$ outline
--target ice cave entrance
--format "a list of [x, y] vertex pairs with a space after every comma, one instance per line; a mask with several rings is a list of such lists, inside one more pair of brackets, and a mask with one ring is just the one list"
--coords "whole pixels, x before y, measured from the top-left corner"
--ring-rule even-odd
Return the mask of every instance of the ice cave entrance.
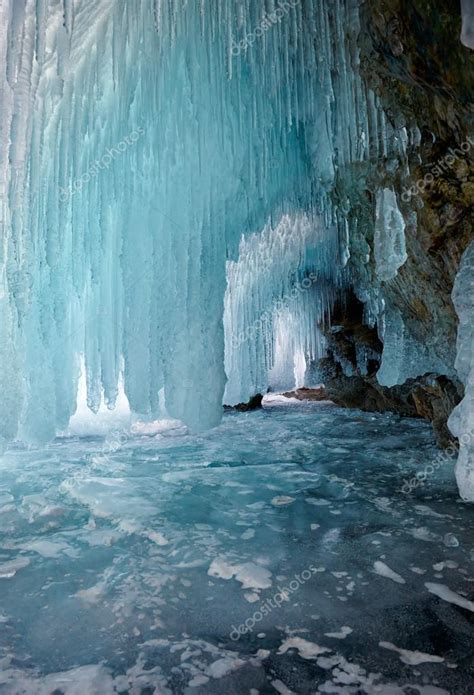
[[[472, 202], [469, 136], [458, 142], [467, 121], [473, 3], [339, 0], [0, 0], [0, 692], [9, 695], [241, 695], [337, 693], [341, 695], [472, 695], [474, 629], [472, 502], [474, 498], [473, 368], [474, 247], [463, 200]], [[434, 203], [426, 183], [427, 156], [435, 159], [457, 141], [457, 162], [437, 176]], [[439, 449], [429, 419], [457, 446]], [[327, 398], [330, 378], [335, 399], [344, 389], [343, 409]]]

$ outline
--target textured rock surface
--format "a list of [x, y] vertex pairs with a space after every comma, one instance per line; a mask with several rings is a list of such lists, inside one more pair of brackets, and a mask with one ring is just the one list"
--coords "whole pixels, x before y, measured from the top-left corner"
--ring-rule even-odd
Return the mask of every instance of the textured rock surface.
[[257, 409], [262, 407], [263, 394], [256, 394], [245, 403], [240, 403], [234, 406], [224, 405], [224, 410], [234, 410], [242, 412], [245, 412]]
[[294, 398], [301, 401], [314, 401], [319, 402], [328, 400], [328, 396], [325, 388], [323, 387], [311, 388], [303, 387], [293, 391], [285, 392], [283, 395], [288, 398]]
[[[328, 357], [320, 362], [320, 375], [325, 385], [326, 397], [341, 406], [379, 412], [391, 411], [404, 416], [425, 418], [432, 421], [436, 437], [439, 445], [446, 448], [453, 438], [447, 427], [447, 420], [454, 407], [459, 403], [463, 393], [462, 384], [456, 380], [450, 380], [444, 376], [430, 373], [408, 380], [404, 384], [391, 387], [382, 386], [377, 379], [377, 373], [380, 366], [383, 347], [376, 330], [363, 325], [363, 305], [352, 295], [344, 305], [336, 308], [334, 319], [338, 324], [325, 331], [328, 342]], [[358, 357], [361, 351], [370, 357], [362, 365]]]
[[[349, 218], [358, 220], [351, 235], [349, 269], [355, 295], [366, 305], [363, 312], [351, 295], [343, 298], [339, 313], [333, 317], [333, 330], [326, 330], [329, 341], [329, 356], [321, 365], [330, 398], [341, 404], [376, 410], [388, 409], [408, 415], [418, 414], [433, 421], [439, 442], [445, 445], [451, 436], [446, 427], [447, 417], [464, 393], [454, 368], [458, 320], [450, 297], [462, 254], [473, 237], [474, 175], [474, 129], [473, 125], [474, 53], [460, 42], [461, 20], [458, 1], [449, 0], [441, 5], [422, 0], [383, 0], [377, 3], [363, 3], [358, 43], [361, 50], [361, 70], [368, 88], [373, 89], [391, 123], [407, 141], [399, 158], [375, 158], [368, 165], [340, 172], [335, 195], [350, 200]], [[405, 244], [400, 247], [397, 229], [386, 230], [394, 241], [392, 259], [379, 258], [377, 242], [381, 235], [380, 192], [395, 191], [396, 201], [405, 223]], [[385, 322], [370, 320], [367, 309], [374, 298], [378, 308], [382, 303]], [[384, 344], [391, 351], [389, 363], [399, 360], [397, 381], [396, 364], [389, 375], [381, 360]], [[384, 388], [379, 382], [399, 385]]]

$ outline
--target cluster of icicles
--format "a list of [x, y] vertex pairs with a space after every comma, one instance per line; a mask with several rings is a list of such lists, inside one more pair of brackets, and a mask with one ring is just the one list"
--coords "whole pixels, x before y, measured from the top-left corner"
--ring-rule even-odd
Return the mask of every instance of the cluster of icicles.
[[[350, 160], [357, 126], [349, 50], [343, 38], [354, 2], [288, 2], [224, 0], [118, 3], [111, 0], [7, 1], [0, 5], [1, 128], [0, 179], [2, 238], [0, 265], [0, 435], [4, 443], [16, 438], [32, 443], [46, 442], [66, 427], [75, 410], [81, 362], [86, 370], [88, 406], [95, 412], [102, 402], [113, 408], [121, 379], [132, 411], [146, 417], [157, 417], [164, 400], [168, 413], [197, 430], [215, 425], [220, 420], [225, 385], [245, 373], [245, 387], [228, 391], [229, 398], [244, 398], [258, 386], [264, 389], [274, 362], [277, 313], [271, 307], [280, 299], [280, 311], [295, 311], [300, 336], [296, 348], [309, 359], [318, 354], [317, 318], [308, 321], [290, 296], [292, 283], [302, 282], [312, 272], [337, 281], [345, 240], [337, 246], [338, 218], [324, 198], [334, 176], [334, 148]], [[273, 314], [257, 340], [244, 340], [235, 348], [234, 334], [254, 324], [264, 312]], [[269, 275], [265, 254], [250, 262], [254, 247], [241, 238], [259, 234], [264, 229], [273, 270]], [[323, 281], [319, 305], [323, 315], [334, 292]], [[286, 241], [276, 246], [269, 231], [283, 228]], [[313, 166], [320, 167], [320, 187], [311, 184]], [[333, 115], [335, 94], [340, 96], [341, 116]], [[236, 313], [224, 319], [224, 303]]]

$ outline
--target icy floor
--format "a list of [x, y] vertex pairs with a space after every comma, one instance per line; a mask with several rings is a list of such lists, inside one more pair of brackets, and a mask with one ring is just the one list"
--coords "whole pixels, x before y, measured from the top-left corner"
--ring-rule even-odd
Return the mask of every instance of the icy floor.
[[140, 433], [109, 446], [101, 438], [61, 439], [41, 452], [13, 451], [0, 460], [0, 692], [45, 694], [172, 693], [218, 694], [247, 693], [383, 693], [389, 695], [471, 695], [474, 691], [474, 570], [473, 508], [458, 499], [450, 462], [444, 465], [409, 495], [402, 493], [403, 480], [437, 457], [429, 427], [422, 422], [337, 409], [331, 405], [314, 403], [272, 408], [248, 414], [227, 413], [221, 427], [199, 438], [165, 422], [158, 435]]

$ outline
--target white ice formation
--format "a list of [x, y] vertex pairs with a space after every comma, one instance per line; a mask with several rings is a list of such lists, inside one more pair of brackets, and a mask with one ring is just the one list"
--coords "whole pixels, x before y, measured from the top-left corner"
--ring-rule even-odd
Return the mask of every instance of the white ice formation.
[[453, 292], [453, 300], [459, 319], [456, 366], [457, 373], [465, 388], [464, 398], [452, 413], [448, 424], [453, 434], [458, 438], [460, 449], [456, 469], [456, 477], [460, 493], [462, 498], [469, 501], [474, 501], [474, 242], [470, 243], [462, 258], [460, 268], [457, 275]]

